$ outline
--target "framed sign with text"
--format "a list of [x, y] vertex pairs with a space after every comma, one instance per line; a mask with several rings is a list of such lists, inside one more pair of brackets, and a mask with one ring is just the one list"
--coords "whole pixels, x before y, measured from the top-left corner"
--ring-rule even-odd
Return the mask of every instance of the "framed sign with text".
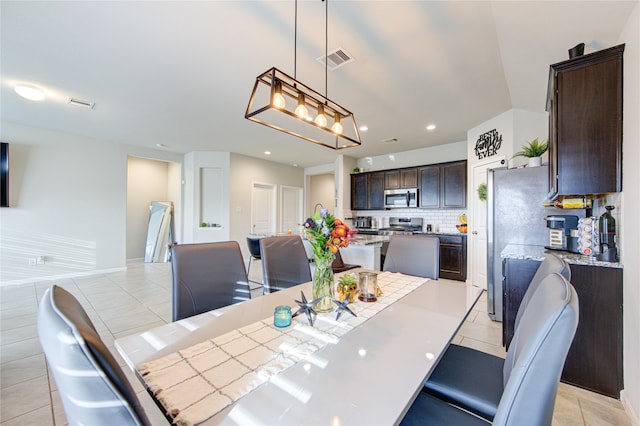
[[496, 129], [494, 129], [479, 136], [474, 148], [475, 154], [479, 159], [483, 159], [497, 154], [501, 146], [502, 142], [502, 135], [498, 133]]

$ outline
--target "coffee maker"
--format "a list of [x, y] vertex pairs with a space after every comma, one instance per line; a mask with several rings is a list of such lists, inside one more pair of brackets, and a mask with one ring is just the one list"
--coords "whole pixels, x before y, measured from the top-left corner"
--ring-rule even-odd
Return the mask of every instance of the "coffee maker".
[[616, 231], [616, 227], [615, 220], [610, 212], [616, 207], [608, 205], [609, 206], [605, 206], [606, 212], [601, 215], [599, 221], [600, 245], [600, 252], [597, 256], [598, 261], [599, 260], [610, 262], [617, 262]]
[[545, 218], [549, 232], [549, 245], [544, 247], [548, 249], [567, 251], [574, 253], [578, 253], [578, 239], [577, 235], [579, 218], [573, 215], [550, 215]]

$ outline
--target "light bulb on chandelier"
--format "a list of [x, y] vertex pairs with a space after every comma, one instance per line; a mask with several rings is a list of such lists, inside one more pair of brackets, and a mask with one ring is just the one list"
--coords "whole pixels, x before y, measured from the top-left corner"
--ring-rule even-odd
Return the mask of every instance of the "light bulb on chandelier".
[[298, 117], [303, 118], [307, 118], [309, 114], [308, 110], [305, 104], [304, 96], [303, 94], [299, 94], [298, 99], [298, 105], [295, 110], [295, 113]]
[[321, 103], [318, 107], [318, 114], [314, 120], [314, 121], [317, 125], [322, 127], [326, 127], [328, 122], [327, 121], [326, 117], [324, 114], [324, 107]]
[[343, 127], [341, 123], [340, 122], [340, 117], [338, 113], [336, 113], [335, 118], [334, 124], [332, 125], [331, 129], [334, 133], [338, 134], [342, 134], [343, 130]]
[[281, 83], [280, 82], [276, 82], [275, 89], [272, 101], [272, 104], [277, 108], [284, 109], [286, 105], [286, 104], [282, 91]]

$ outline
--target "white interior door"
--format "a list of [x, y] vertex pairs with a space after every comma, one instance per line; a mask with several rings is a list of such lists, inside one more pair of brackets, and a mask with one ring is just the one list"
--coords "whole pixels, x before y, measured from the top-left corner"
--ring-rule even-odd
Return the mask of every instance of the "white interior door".
[[303, 220], [303, 188], [282, 185], [281, 188], [281, 209], [280, 232], [284, 233], [290, 230], [295, 234], [301, 231]]
[[487, 207], [486, 201], [479, 200], [477, 189], [481, 183], [487, 183], [487, 169], [502, 167], [505, 163], [504, 157], [501, 158], [475, 166], [473, 170], [472, 215], [470, 222], [471, 234], [470, 233], [471, 242], [471, 270], [472, 284], [485, 289], [487, 288]]
[[276, 185], [270, 184], [254, 183], [252, 189], [252, 203], [251, 207], [252, 229], [252, 233], [274, 235], [276, 232]]

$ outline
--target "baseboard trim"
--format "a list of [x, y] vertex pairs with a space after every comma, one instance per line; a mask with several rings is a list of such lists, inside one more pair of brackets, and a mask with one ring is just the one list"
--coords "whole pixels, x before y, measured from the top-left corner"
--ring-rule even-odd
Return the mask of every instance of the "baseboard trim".
[[637, 412], [631, 403], [624, 389], [620, 393], [621, 401], [625, 410], [627, 414], [630, 418], [634, 426], [640, 426], [640, 418]]

